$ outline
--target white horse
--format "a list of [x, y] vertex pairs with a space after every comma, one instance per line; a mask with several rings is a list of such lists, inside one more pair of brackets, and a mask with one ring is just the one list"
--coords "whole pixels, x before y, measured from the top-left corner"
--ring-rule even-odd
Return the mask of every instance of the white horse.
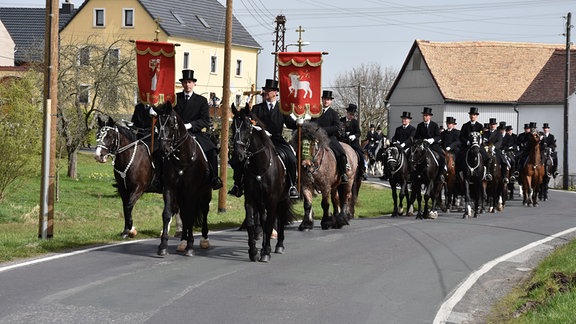
[[289, 74], [289, 76], [291, 81], [291, 85], [289, 86], [290, 94], [294, 93], [294, 98], [296, 98], [299, 90], [304, 90], [304, 94], [303, 98], [306, 98], [308, 94], [310, 94], [310, 98], [312, 98], [312, 91], [310, 87], [310, 82], [308, 81], [300, 81], [300, 76], [297, 72], [293, 72]]

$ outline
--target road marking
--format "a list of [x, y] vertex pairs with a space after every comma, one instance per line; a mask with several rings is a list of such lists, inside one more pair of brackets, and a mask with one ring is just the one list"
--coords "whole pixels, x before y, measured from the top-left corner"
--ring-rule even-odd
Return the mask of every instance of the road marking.
[[481, 276], [500, 263], [528, 250], [562, 236], [570, 233], [576, 231], [576, 227], [574, 227], [552, 235], [538, 241], [533, 242], [527, 245], [488, 262], [474, 272], [455, 289], [453, 294], [442, 304], [433, 322], [435, 324], [440, 324], [447, 323], [448, 319], [450, 316], [454, 307], [458, 304], [468, 291], [478, 280]]

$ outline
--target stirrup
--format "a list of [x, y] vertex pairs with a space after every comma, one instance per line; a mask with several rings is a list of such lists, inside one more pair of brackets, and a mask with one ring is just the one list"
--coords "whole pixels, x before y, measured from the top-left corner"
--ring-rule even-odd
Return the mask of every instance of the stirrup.
[[295, 186], [291, 186], [289, 190], [289, 197], [292, 199], [298, 199], [300, 195], [299, 195], [298, 191]]
[[492, 175], [488, 173], [487, 173], [484, 178], [484, 180], [488, 181], [492, 181]]
[[237, 197], [241, 197], [243, 194], [243, 189], [239, 186], [235, 184], [228, 192], [228, 194]]

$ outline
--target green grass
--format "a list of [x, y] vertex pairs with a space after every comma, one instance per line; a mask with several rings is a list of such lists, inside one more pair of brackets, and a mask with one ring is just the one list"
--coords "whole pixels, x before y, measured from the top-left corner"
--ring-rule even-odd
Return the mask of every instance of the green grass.
[[[0, 205], [0, 262], [4, 262], [48, 253], [65, 251], [81, 247], [108, 243], [121, 240], [119, 234], [124, 226], [121, 200], [113, 186], [113, 168], [110, 163], [102, 164], [95, 162], [91, 154], [79, 153], [78, 160], [78, 180], [66, 178], [64, 168], [59, 179], [57, 199], [54, 209], [53, 238], [46, 240], [38, 239], [40, 191], [40, 172], [19, 181], [10, 188], [8, 196]], [[158, 238], [162, 225], [161, 215], [163, 204], [161, 194], [145, 194], [137, 203], [133, 211], [134, 224], [138, 231], [137, 238]], [[356, 209], [356, 217], [372, 217], [390, 213], [392, 209], [391, 195], [388, 190], [363, 183]], [[226, 212], [218, 212], [218, 191], [213, 191], [213, 197], [210, 208], [209, 221], [209, 229], [214, 230], [240, 226], [244, 216], [243, 198], [226, 197]], [[314, 212], [317, 217], [321, 217], [320, 197], [315, 197], [313, 204]], [[297, 215], [300, 220], [303, 214], [303, 203], [298, 201], [294, 207]], [[232, 172], [228, 171], [228, 188], [232, 184], [231, 180]], [[60, 163], [66, 166], [66, 160]]]
[[516, 324], [543, 323], [576, 323], [576, 315], [574, 315], [574, 308], [576, 304], [576, 240], [571, 242], [557, 249], [541, 262], [532, 274], [531, 279], [519, 286], [501, 301], [497, 305], [489, 318], [489, 323], [512, 323]]

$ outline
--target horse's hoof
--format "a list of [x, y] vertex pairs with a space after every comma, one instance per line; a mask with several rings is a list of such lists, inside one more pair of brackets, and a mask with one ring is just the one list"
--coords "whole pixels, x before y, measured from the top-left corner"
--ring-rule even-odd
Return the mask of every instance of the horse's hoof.
[[186, 240], [182, 240], [178, 245], [176, 250], [179, 252], [184, 252], [186, 250], [187, 242]]
[[283, 254], [285, 250], [286, 249], [282, 246], [277, 246], [275, 249], [275, 253], [279, 254]]
[[128, 235], [131, 239], [132, 238], [136, 237], [138, 232], [137, 231], [135, 227], [134, 227], [129, 231]]
[[158, 255], [163, 257], [164, 256], [168, 255], [167, 249], [165, 248], [158, 248], [158, 252], [157, 253]]
[[302, 222], [299, 226], [298, 229], [300, 231], [309, 231], [313, 229], [313, 224], [307, 223]]
[[123, 239], [127, 239], [129, 236], [127, 232], [123, 232], [121, 233], [120, 234], [121, 238]]
[[250, 248], [248, 252], [249, 254], [249, 258], [252, 262], [256, 262], [259, 257], [259, 253], [257, 249], [251, 250]]
[[437, 219], [438, 217], [438, 212], [436, 211], [431, 212], [429, 214], [429, 218], [432, 219]]
[[190, 248], [191, 249], [187, 249], [184, 251], [184, 255], [187, 256], [194, 256], [195, 254], [195, 253], [194, 249]]
[[262, 254], [259, 260], [259, 262], [268, 263], [270, 261], [271, 257], [270, 255], [266, 254], [263, 255]]
[[202, 238], [199, 245], [201, 249], [209, 249], [210, 247], [210, 243], [209, 239], [205, 238]]

